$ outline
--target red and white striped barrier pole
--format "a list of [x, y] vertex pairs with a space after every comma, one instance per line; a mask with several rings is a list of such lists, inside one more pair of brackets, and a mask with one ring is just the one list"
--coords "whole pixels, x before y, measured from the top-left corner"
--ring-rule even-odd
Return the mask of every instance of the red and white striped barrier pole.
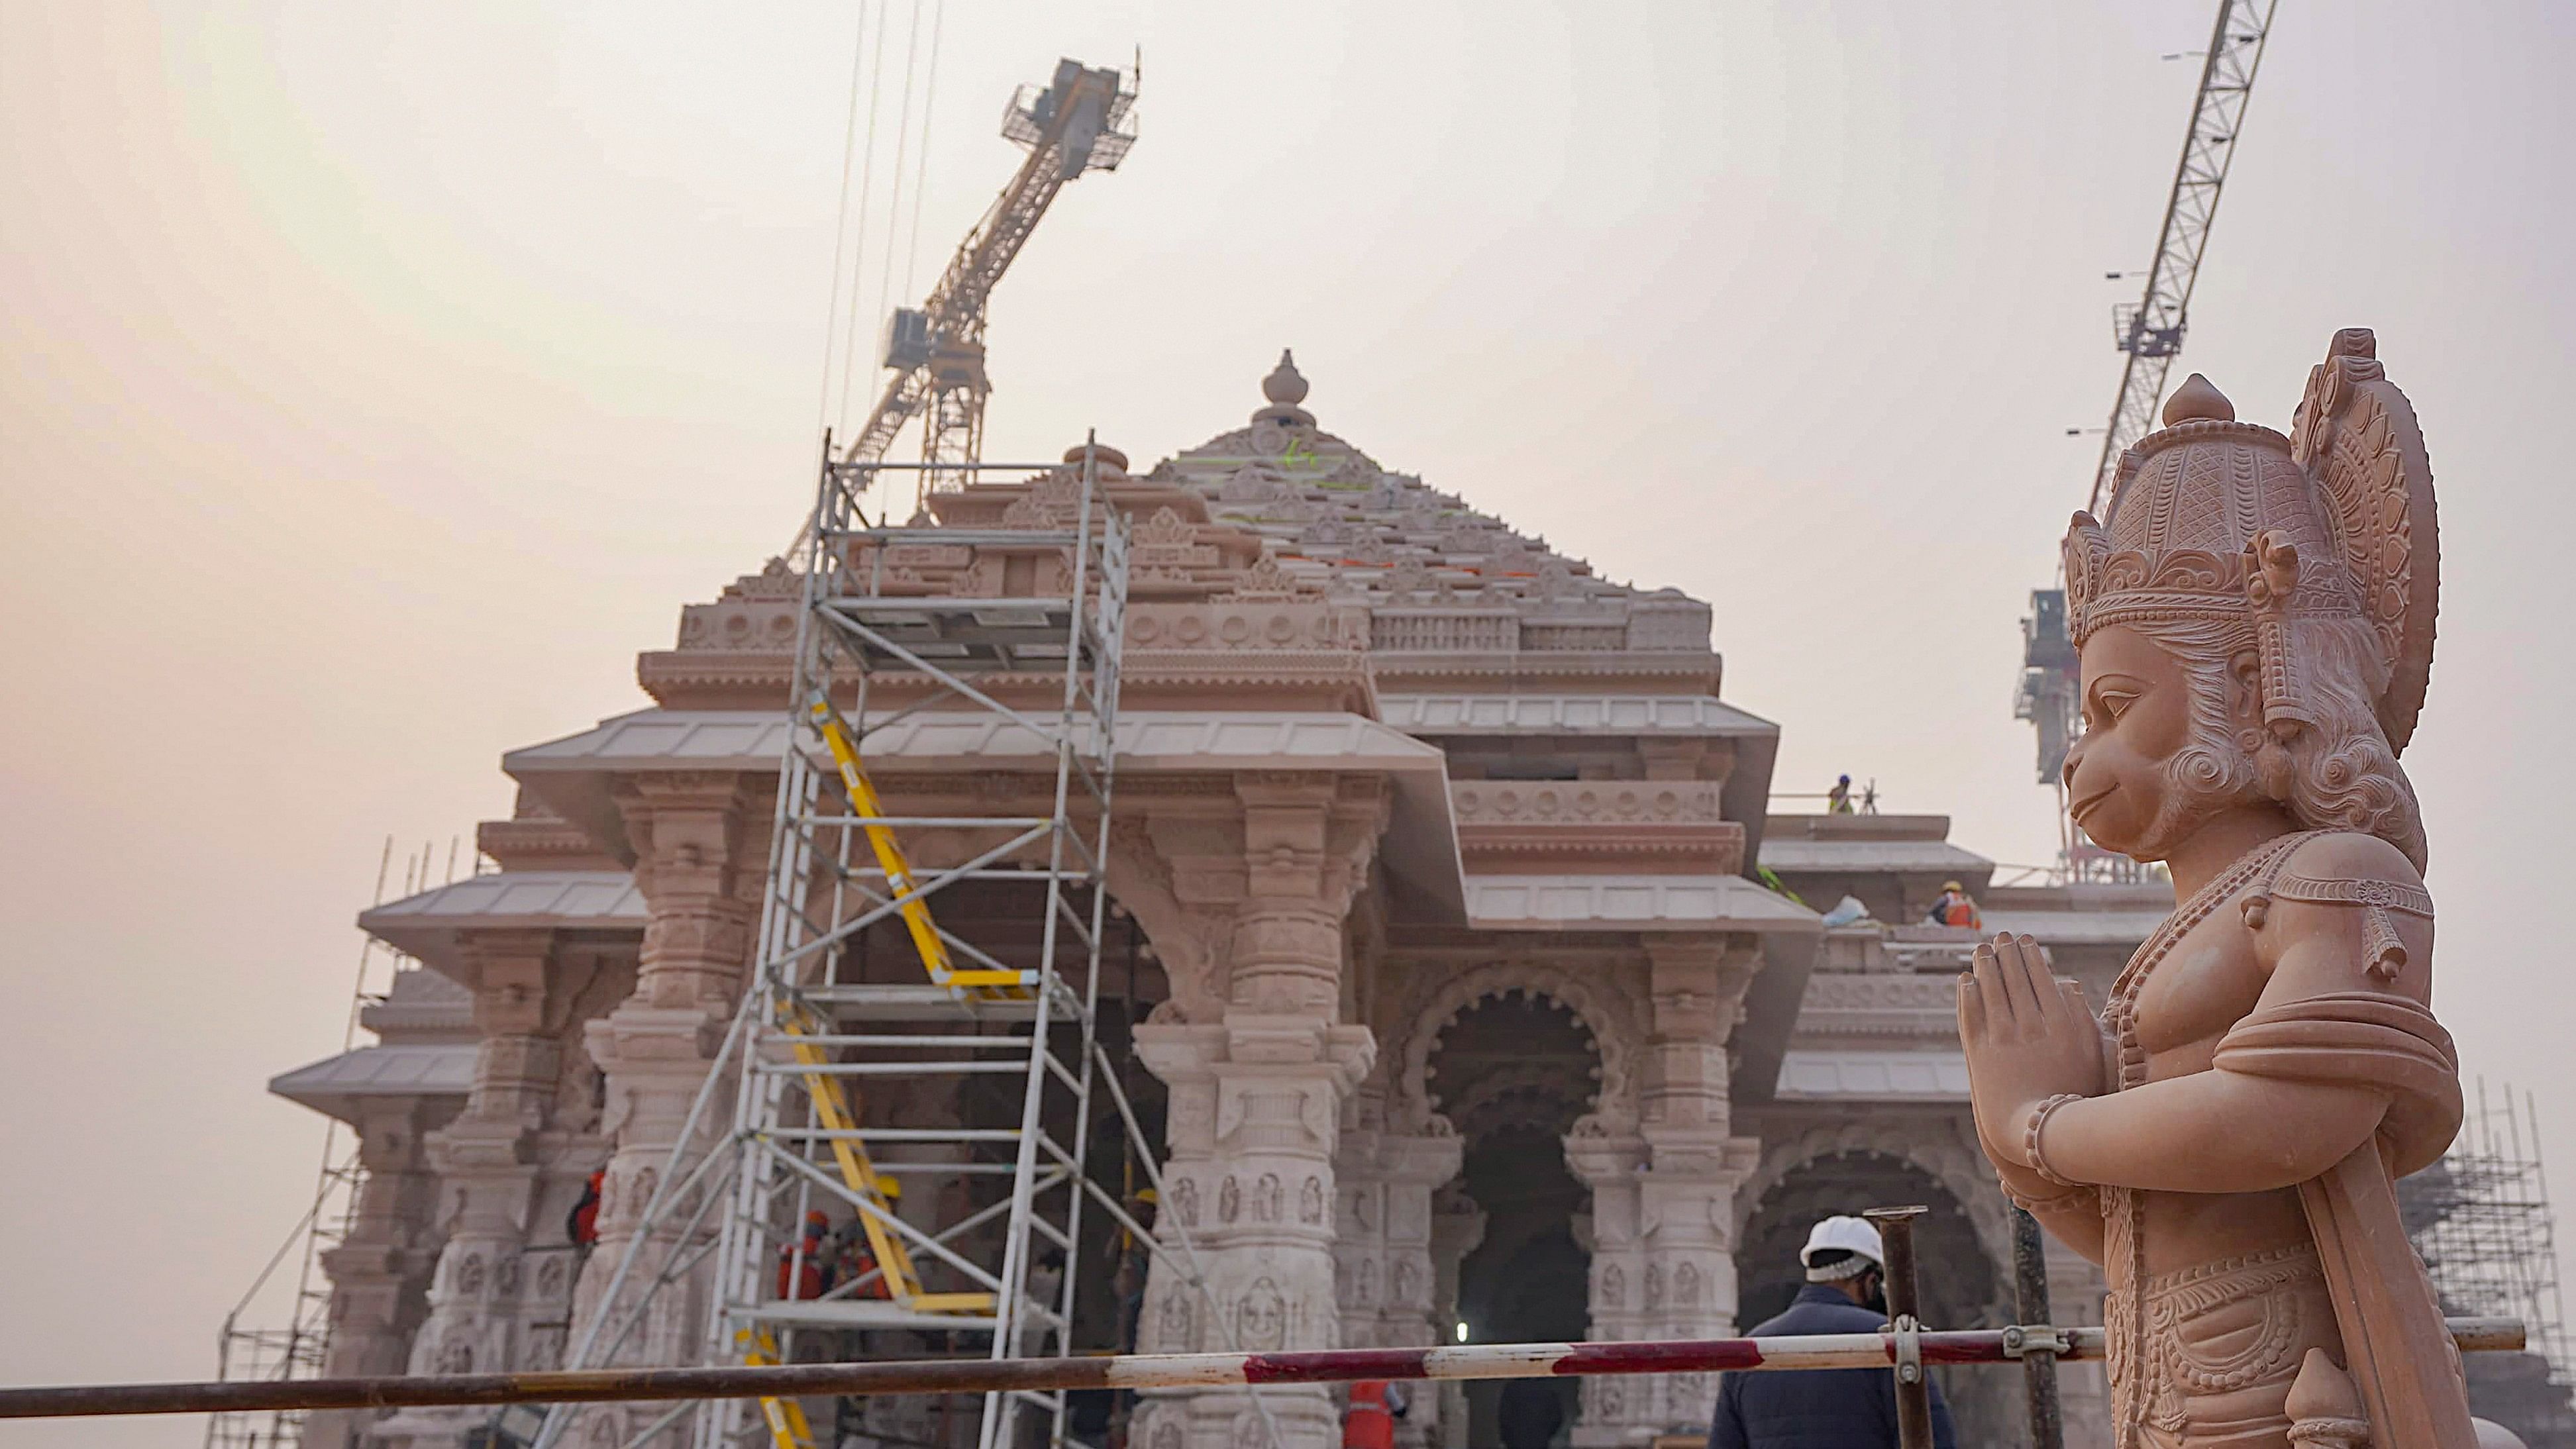
[[[0, 1419], [147, 1414], [726, 1398], [770, 1398], [1320, 1383], [1363, 1380], [1457, 1380], [1692, 1372], [1891, 1368], [1899, 1355], [1895, 1335], [1880, 1333], [1683, 1341], [1495, 1344], [1409, 1349], [871, 1362], [435, 1376], [0, 1388]], [[2061, 1360], [2103, 1357], [2102, 1329], [2040, 1326], [1914, 1334], [1921, 1363], [2004, 1364], [2045, 1346]], [[2452, 1331], [2462, 1350], [2521, 1350], [2525, 1331], [2516, 1319], [2450, 1319]]]

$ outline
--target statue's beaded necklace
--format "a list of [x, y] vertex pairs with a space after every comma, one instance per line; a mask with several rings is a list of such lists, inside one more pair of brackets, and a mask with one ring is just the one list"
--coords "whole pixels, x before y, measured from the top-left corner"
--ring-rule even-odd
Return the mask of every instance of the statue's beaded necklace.
[[[2149, 1061], [2138, 1031], [2138, 1001], [2151, 975], [2176, 945], [2227, 901], [2258, 880], [2266, 885], [2299, 845], [2329, 832], [2311, 831], [2287, 834], [2253, 849], [2193, 894], [2142, 943], [2115, 981], [2102, 1016], [2114, 1034], [2118, 1051], [2116, 1090], [2125, 1091], [2146, 1084]], [[2121, 1402], [2115, 1404], [2115, 1440], [2120, 1449], [2128, 1449], [2136, 1443], [2137, 1404], [2143, 1383], [2147, 1307], [2141, 1289], [2146, 1280], [2146, 1251], [2139, 1221], [2139, 1190], [2106, 1186], [2099, 1189], [2110, 1243], [2124, 1247], [2129, 1270], [2124, 1330], [2112, 1376]]]

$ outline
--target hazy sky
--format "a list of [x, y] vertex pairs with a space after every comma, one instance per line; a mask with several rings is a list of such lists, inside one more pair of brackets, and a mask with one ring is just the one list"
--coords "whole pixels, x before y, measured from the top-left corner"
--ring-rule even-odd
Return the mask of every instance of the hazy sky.
[[[310, 1192], [321, 1120], [263, 1093], [269, 1075], [335, 1051], [381, 840], [445, 842], [509, 805], [497, 755], [639, 705], [632, 656], [793, 534], [811, 476], [855, 25], [852, 5], [0, 4], [0, 1157], [0, 1382], [205, 1376], [219, 1322]], [[930, 112], [922, 285], [1018, 159], [993, 130], [1006, 96], [1065, 56], [1145, 66], [1133, 159], [1068, 190], [995, 301], [988, 456], [1050, 456], [1094, 428], [1143, 464], [1242, 422], [1279, 347], [1295, 346], [1324, 426], [1619, 577], [1712, 600], [1730, 700], [1783, 724], [1780, 789], [1875, 777], [1890, 809], [1952, 814], [1956, 839], [2008, 863], [2043, 859], [2055, 835], [2011, 701], [2020, 614], [2085, 486], [2117, 374], [2105, 271], [2146, 265], [2195, 83], [2211, 0], [2070, 4], [995, 3], [947, 3]], [[2563, 1195], [2576, 1202], [2576, 1106], [2562, 1095], [2568, 809], [2553, 755], [2569, 711], [2575, 517], [2562, 442], [2576, 291], [2567, 269], [2576, 6], [2283, 2], [2199, 291], [2185, 362], [2279, 427], [2334, 327], [2367, 324], [2420, 412], [2442, 489], [2443, 641], [2411, 769], [2427, 805], [2443, 924], [2439, 1003], [2471, 1071], [2539, 1088]], [[5, 1444], [194, 1444], [193, 1422], [0, 1429]], [[912, 0], [891, 0], [878, 151], [892, 156]], [[885, 246], [887, 162], [859, 271], [871, 311]]]

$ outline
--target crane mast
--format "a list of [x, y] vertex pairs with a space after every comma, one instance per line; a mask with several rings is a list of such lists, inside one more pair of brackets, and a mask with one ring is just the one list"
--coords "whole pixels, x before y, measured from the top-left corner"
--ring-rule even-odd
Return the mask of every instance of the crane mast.
[[[2108, 499], [2122, 454], [2153, 428], [2169, 371], [2185, 340], [2189, 303], [2272, 21], [2276, 0], [2220, 0], [2187, 134], [2163, 218], [2156, 253], [2140, 300], [2114, 311], [2114, 343], [2126, 360], [2089, 490], [2087, 508], [2098, 513]], [[2038, 781], [2062, 789], [2062, 767], [2080, 724], [2078, 655], [2067, 630], [2064, 589], [2034, 590], [2030, 615], [2022, 621], [2026, 653], [2014, 714], [2036, 726]], [[2087, 846], [2065, 816], [2061, 792], [2059, 815], [2065, 867], [2080, 871]]]
[[923, 461], [915, 507], [933, 491], [957, 484], [980, 458], [984, 411], [989, 389], [983, 344], [988, 298], [1064, 185], [1090, 170], [1114, 170], [1136, 139], [1123, 126], [1135, 97], [1134, 87], [1114, 68], [1091, 68], [1066, 58], [1045, 87], [1023, 86], [1005, 110], [1001, 134], [1028, 149], [1028, 157], [965, 238], [920, 308], [897, 308], [887, 322], [882, 363], [892, 372], [868, 418], [841, 457], [846, 464], [880, 461], [911, 417], [923, 416]]

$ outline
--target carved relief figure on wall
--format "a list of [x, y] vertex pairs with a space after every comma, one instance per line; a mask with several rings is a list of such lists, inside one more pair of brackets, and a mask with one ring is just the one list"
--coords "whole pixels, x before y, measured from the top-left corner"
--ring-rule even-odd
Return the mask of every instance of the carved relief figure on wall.
[[2412, 734], [2429, 676], [2437, 582], [2433, 482], [2410, 405], [2383, 376], [2369, 331], [2346, 329], [2311, 376], [2290, 437], [2247, 423], [2197, 374], [2165, 406], [2164, 427], [2126, 454], [2103, 522], [2079, 513], [2065, 541], [2069, 620], [2081, 654], [2084, 733], [2064, 764], [2071, 814], [2097, 843], [2169, 867], [2180, 905], [2127, 963], [2098, 1018], [2027, 937], [1997, 937], [1960, 982], [1959, 1013], [1980, 1140], [2007, 1188], [2052, 1234], [2106, 1268], [2114, 1422], [2120, 1446], [2284, 1446], [2292, 1441], [2405, 1449], [2467, 1449], [2477, 1442], [2454, 1349], [2423, 1271], [2399, 1224], [2392, 1183], [2443, 1152], [2462, 1115], [2453, 1045], [2430, 1011], [2434, 911], [2421, 877], [2426, 847], [2417, 801], [2397, 758]]

